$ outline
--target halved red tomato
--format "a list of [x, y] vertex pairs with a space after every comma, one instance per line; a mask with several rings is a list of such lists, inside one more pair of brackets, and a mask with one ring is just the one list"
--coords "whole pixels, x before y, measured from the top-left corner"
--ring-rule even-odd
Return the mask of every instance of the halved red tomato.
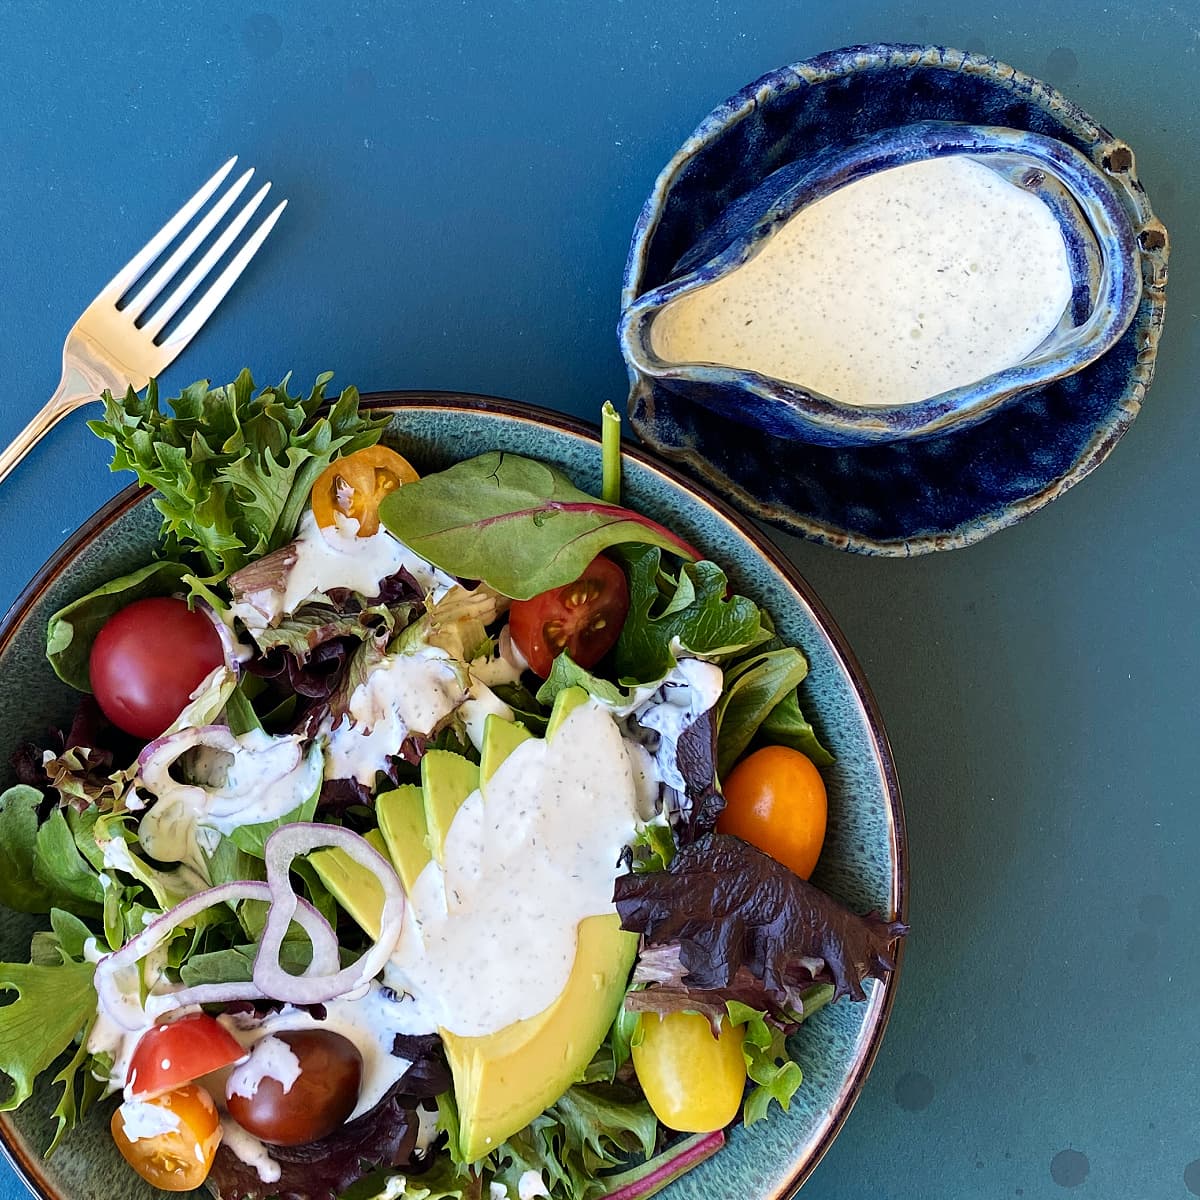
[[247, 1057], [247, 1052], [217, 1020], [203, 1013], [194, 1013], [152, 1028], [143, 1035], [134, 1049], [127, 1078], [127, 1095], [135, 1101], [155, 1097]]
[[601, 554], [593, 560], [579, 578], [570, 584], [544, 592], [527, 600], [514, 601], [510, 610], [510, 633], [517, 647], [535, 673], [544, 679], [549, 675], [555, 657], [565, 649], [577, 664], [585, 668], [593, 667], [616, 643], [629, 610], [628, 584], [621, 567]]
[[311, 502], [314, 515], [321, 529], [335, 526], [337, 514], [358, 521], [358, 535], [365, 537], [377, 533], [379, 526], [378, 508], [383, 499], [398, 487], [418, 480], [418, 473], [404, 457], [384, 446], [376, 445], [335, 460], [318, 478], [312, 490]]

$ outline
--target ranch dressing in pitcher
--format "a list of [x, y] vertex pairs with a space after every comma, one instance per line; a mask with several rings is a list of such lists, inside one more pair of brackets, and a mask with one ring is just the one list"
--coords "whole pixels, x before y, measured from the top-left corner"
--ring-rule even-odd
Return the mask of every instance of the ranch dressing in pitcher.
[[1072, 296], [1072, 281], [1065, 242], [1057, 219], [1042, 201], [968, 156], [945, 155], [878, 171], [845, 186], [797, 212], [767, 238], [753, 258], [724, 277], [668, 303], [652, 322], [651, 341], [655, 353], [668, 363], [713, 363], [758, 372], [857, 406], [913, 403], [1021, 363], [1055, 330]]

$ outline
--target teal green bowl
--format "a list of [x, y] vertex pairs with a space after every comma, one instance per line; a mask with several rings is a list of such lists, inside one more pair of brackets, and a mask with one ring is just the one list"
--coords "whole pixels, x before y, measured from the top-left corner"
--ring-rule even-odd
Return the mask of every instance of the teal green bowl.
[[[712, 495], [634, 446], [626, 446], [624, 502], [673, 528], [726, 568], [734, 585], [766, 606], [784, 638], [802, 648], [812, 668], [802, 687], [803, 708], [838, 761], [826, 774], [830, 803], [828, 839], [813, 880], [861, 913], [872, 910], [904, 919], [907, 905], [907, 858], [902, 805], [892, 756], [874, 699], [844, 638], [800, 574], [760, 531]], [[894, 998], [895, 973], [885, 982], [868, 982], [866, 1002], [831, 1005], [805, 1023], [788, 1047], [804, 1071], [804, 1082], [788, 1114], [777, 1111], [751, 1129], [733, 1128], [727, 1148], [660, 1193], [667, 1200], [768, 1200], [788, 1196], [807, 1179], [850, 1112], [876, 1055]], [[56, 679], [42, 655], [46, 620], [58, 607], [151, 558], [159, 521], [145, 490], [128, 488], [92, 517], [45, 565], [0, 623], [0, 763], [18, 743], [69, 717], [75, 695]], [[388, 440], [422, 471], [440, 469], [461, 458], [497, 449], [541, 458], [565, 470], [584, 490], [600, 491], [599, 439], [593, 427], [545, 410], [489, 397], [409, 392], [379, 394], [368, 399], [369, 406], [395, 414]], [[2, 1147], [36, 1196], [49, 1200], [147, 1200], [164, 1195], [137, 1180], [122, 1161], [106, 1130], [109, 1105], [101, 1105], [47, 1163], [40, 1157], [52, 1134], [53, 1091], [45, 1081], [20, 1111], [0, 1117]], [[36, 919], [0, 910], [0, 961], [25, 961]]]

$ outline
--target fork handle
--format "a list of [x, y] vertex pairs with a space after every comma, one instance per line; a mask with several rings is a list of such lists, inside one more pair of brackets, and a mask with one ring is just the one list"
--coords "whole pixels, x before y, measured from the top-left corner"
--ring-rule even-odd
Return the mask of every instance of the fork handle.
[[65, 365], [62, 378], [52, 397], [0, 455], [0, 483], [5, 478], [52, 427], [74, 410], [99, 397], [100, 388], [95, 387], [97, 381], [74, 365]]

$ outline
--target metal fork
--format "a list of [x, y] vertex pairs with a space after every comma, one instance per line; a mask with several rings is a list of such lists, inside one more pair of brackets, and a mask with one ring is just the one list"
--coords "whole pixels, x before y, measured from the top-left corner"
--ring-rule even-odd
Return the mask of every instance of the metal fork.
[[221, 186], [238, 159], [230, 158], [97, 295], [74, 324], [64, 344], [62, 378], [54, 395], [0, 456], [0, 482], [62, 417], [98, 397], [103, 390], [124, 392], [129, 384], [139, 391], [177, 357], [207, 320], [264, 242], [288, 202], [284, 199], [267, 216], [216, 279], [212, 281], [180, 324], [160, 343], [156, 341], [166, 325], [208, 277], [250, 221], [271, 188], [268, 181], [241, 208], [198, 263], [177, 283], [156, 312], [139, 328], [137, 323], [227, 214], [254, 174], [253, 167], [237, 178], [181, 244], [123, 307], [119, 302]]

